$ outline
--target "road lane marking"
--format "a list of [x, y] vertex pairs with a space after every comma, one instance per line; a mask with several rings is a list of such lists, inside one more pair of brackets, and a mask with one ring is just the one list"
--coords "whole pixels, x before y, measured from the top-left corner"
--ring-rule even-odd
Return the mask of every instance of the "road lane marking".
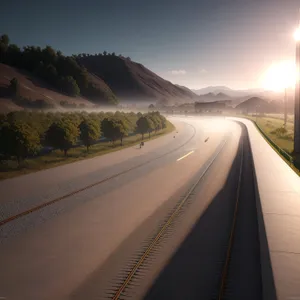
[[195, 152], [193, 151], [195, 150], [191, 151], [185, 155], [178, 159], [176, 160], [179, 161], [185, 158]]
[[[147, 258], [151, 255], [151, 252], [159, 242], [166, 232], [166, 231], [170, 226], [173, 222], [173, 221], [178, 215], [183, 206], [200, 182], [209, 169], [215, 161], [227, 142], [225, 139], [220, 148], [212, 159], [211, 159], [203, 172], [196, 182], [193, 185], [182, 200], [180, 202], [176, 209], [168, 219], [164, 225], [146, 249], [143, 254], [138, 260], [134, 266], [133, 266], [125, 279], [119, 287], [114, 293], [112, 300], [120, 300], [121, 297], [124, 296], [124, 291], [127, 287], [136, 274], [138, 270], [143, 264]], [[195, 151], [190, 151], [193, 152]]]
[[196, 133], [196, 128], [192, 125], [188, 123], [184, 122], [182, 122], [193, 128], [194, 131], [191, 137], [185, 142], [179, 146], [165, 153], [154, 158], [132, 167], [124, 170], [109, 177], [103, 179], [81, 188], [70, 192], [59, 197], [43, 203], [39, 205], [33, 207], [27, 210], [20, 213], [18, 213], [9, 217], [5, 219], [0, 220], [0, 227], [10, 222], [20, 218], [26, 215], [28, 215], [34, 212], [58, 202], [67, 198], [96, 186], [125, 174], [138, 168], [148, 164], [176, 151], [181, 148], [188, 143], [195, 137]]

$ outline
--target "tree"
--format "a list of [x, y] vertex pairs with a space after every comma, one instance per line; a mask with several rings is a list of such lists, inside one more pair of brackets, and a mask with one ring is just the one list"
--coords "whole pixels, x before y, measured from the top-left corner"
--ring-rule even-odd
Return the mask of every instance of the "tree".
[[0, 36], [0, 62], [4, 62], [9, 43], [9, 38], [7, 34], [4, 34]]
[[6, 122], [2, 125], [0, 129], [0, 138], [1, 142], [0, 147], [0, 153], [5, 156], [16, 157], [19, 165], [20, 165], [21, 161], [31, 154], [35, 154], [38, 150], [40, 146], [40, 138], [38, 132], [33, 128], [23, 121], [15, 121], [11, 123]]
[[50, 83], [55, 85], [57, 82], [58, 74], [56, 68], [51, 64], [46, 65], [42, 62], [40, 62], [38, 67], [35, 71], [36, 75], [37, 75]]
[[155, 132], [155, 133], [162, 128], [162, 124], [161, 120], [157, 114], [155, 113], [149, 113], [148, 116], [151, 120], [153, 124], [153, 128]]
[[0, 43], [2, 43], [7, 46], [9, 45], [10, 40], [7, 34], [2, 34], [4, 35], [1, 35], [0, 39]]
[[128, 128], [123, 120], [119, 120], [112, 118], [104, 118], [101, 123], [101, 127], [104, 137], [105, 137], [111, 140], [114, 144], [117, 139], [120, 139], [121, 143], [122, 146], [123, 144], [123, 139], [128, 133]]
[[90, 146], [97, 140], [99, 139], [100, 135], [100, 124], [95, 121], [89, 120], [83, 120], [79, 126], [80, 132], [80, 138], [83, 143], [87, 148], [87, 152], [88, 151]]
[[149, 126], [148, 130], [149, 138], [150, 139], [151, 132], [155, 129], [155, 127], [154, 123], [151, 118], [150, 116], [145, 117], [147, 118]]
[[63, 151], [65, 156], [67, 155], [67, 151], [75, 144], [79, 135], [79, 131], [75, 124], [66, 119], [63, 119], [59, 121], [52, 124], [46, 132], [45, 137], [45, 143], [49, 146], [59, 149]]
[[80, 94], [80, 90], [78, 86], [76, 81], [75, 81], [73, 77], [69, 76], [65, 77], [61, 77], [59, 80], [59, 84], [61, 88], [62, 91], [71, 96], [76, 96]]
[[161, 129], [163, 129], [167, 127], [167, 119], [162, 115], [161, 115], [159, 111], [154, 112], [152, 113], [154, 114], [160, 119], [161, 125]]
[[5, 58], [4, 63], [8, 64], [12, 66], [19, 67], [22, 63], [22, 55], [21, 50], [18, 46], [14, 44], [10, 44], [7, 49], [5, 56]]
[[118, 131], [117, 136], [119, 137], [121, 144], [122, 147], [123, 143], [123, 138], [128, 135], [128, 132], [130, 127], [128, 123], [127, 124], [126, 119], [123, 118], [121, 119], [116, 120], [116, 125], [118, 129]]
[[141, 134], [142, 134], [142, 140], [144, 139], [144, 135], [145, 133], [149, 133], [149, 139], [150, 137], [150, 132], [153, 130], [154, 126], [154, 125], [150, 118], [146, 116], [141, 116], [137, 121], [136, 123], [137, 127], [137, 132]]
[[56, 60], [57, 54], [56, 50], [54, 50], [51, 46], [47, 45], [42, 51], [43, 61], [46, 65], [50, 64], [54, 64]]
[[33, 72], [38, 68], [41, 61], [44, 62], [43, 60], [44, 56], [43, 55], [42, 50], [40, 47], [30, 46], [25, 46], [24, 48], [23, 46], [22, 57], [22, 62], [20, 68], [23, 68], [27, 70], [28, 71]]
[[58, 74], [56, 68], [51, 64], [47, 65], [47, 66], [45, 70], [45, 80], [46, 78], [49, 82], [54, 83], [57, 79]]
[[12, 92], [14, 97], [19, 97], [20, 91], [20, 86], [19, 82], [17, 78], [14, 78], [10, 80], [10, 88]]
[[155, 108], [154, 104], [150, 104], [148, 107], [149, 110], [153, 111]]

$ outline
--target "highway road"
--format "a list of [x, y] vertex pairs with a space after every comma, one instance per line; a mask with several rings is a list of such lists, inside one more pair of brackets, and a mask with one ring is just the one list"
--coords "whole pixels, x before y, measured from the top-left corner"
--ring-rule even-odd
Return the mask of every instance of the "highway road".
[[259, 256], [252, 167], [247, 134], [242, 125], [222, 118], [204, 118], [174, 117], [170, 120], [176, 125], [177, 131], [149, 142], [141, 149], [137, 146], [95, 158], [7, 180], [0, 182], [0, 299], [14, 300], [83, 299], [217, 299], [221, 295], [221, 299], [260, 299], [261, 287], [259, 268]]

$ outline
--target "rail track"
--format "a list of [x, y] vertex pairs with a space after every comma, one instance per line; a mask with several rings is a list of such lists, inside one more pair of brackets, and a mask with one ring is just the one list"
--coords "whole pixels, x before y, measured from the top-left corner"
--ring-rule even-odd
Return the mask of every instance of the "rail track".
[[148, 247], [144, 251], [144, 252], [129, 271], [125, 279], [114, 293], [110, 298], [111, 300], [123, 299], [124, 293], [126, 293], [126, 289], [130, 284], [139, 269], [144, 263], [148, 257], [159, 243], [162, 238], [174, 220], [179, 214], [184, 205], [193, 193], [196, 187], [197, 187], [204, 176], [206, 174], [217, 158], [226, 144], [227, 140], [225, 140], [213, 158], [211, 159], [206, 167], [197, 180], [190, 189], [185, 196], [179, 203], [176, 208], [166, 221], [159, 231], [152, 240]]
[[[256, 205], [254, 199], [245, 199], [245, 191], [242, 191], [242, 186], [249, 183], [243, 179], [245, 160], [248, 165], [246, 165], [247, 173], [249, 170], [248, 157], [245, 158], [245, 153], [250, 154], [245, 151], [244, 140], [241, 136], [238, 153], [240, 153], [237, 162], [237, 188], [233, 200], [230, 205], [233, 216], [229, 218], [231, 223], [229, 224], [228, 239], [224, 248], [226, 251], [226, 255], [221, 254], [221, 260], [218, 274], [220, 274], [216, 290], [212, 294], [210, 299], [218, 300], [237, 299], [254, 299], [259, 300], [261, 291], [260, 265], [258, 252], [250, 250], [246, 253], [250, 259], [245, 259], [245, 252], [239, 253], [240, 249], [245, 248], [245, 239], [247, 244], [252, 245], [258, 242], [255, 238], [257, 232]], [[121, 275], [114, 283], [113, 287], [106, 294], [108, 299], [116, 300], [135, 299], [140, 299], [134, 296], [134, 291], [145, 272], [150, 268], [156, 254], [168, 235], [172, 235], [171, 226], [184, 209], [185, 204], [210, 168], [216, 160], [227, 142], [225, 141], [223, 145], [209, 163], [194, 185], [190, 189], [183, 199], [179, 203], [174, 210], [169, 216], [156, 234], [149, 242], [148, 246], [136, 257], [135, 261], [121, 271]], [[245, 274], [249, 271], [249, 265], [255, 265], [258, 274], [252, 272], [249, 276], [249, 283], [246, 282], [248, 279], [244, 279], [242, 285], [246, 283], [248, 295], [244, 294], [242, 288], [238, 287], [237, 279], [240, 275], [234, 270], [238, 264], [245, 268]], [[241, 224], [241, 219], [247, 219], [248, 224]], [[252, 233], [248, 238], [249, 228], [253, 228]], [[156, 299], [154, 295], [145, 298], [148, 299]], [[200, 294], [198, 299], [202, 299]], [[251, 211], [248, 210], [251, 205]], [[215, 259], [219, 261], [220, 257]], [[239, 238], [242, 234], [243, 238]], [[238, 232], [238, 237], [235, 236]]]

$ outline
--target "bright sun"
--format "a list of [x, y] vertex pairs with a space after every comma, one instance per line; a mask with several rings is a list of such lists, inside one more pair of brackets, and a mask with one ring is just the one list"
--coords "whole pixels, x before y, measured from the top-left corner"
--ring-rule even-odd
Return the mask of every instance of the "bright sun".
[[294, 38], [296, 41], [300, 41], [300, 27], [297, 29], [296, 30], [294, 34]]
[[290, 61], [283, 61], [276, 63], [272, 64], [268, 70], [265, 73], [263, 77], [263, 84], [265, 89], [270, 90], [277, 91], [281, 91], [285, 89], [286, 88], [294, 86], [296, 82], [296, 66], [294, 62]]

